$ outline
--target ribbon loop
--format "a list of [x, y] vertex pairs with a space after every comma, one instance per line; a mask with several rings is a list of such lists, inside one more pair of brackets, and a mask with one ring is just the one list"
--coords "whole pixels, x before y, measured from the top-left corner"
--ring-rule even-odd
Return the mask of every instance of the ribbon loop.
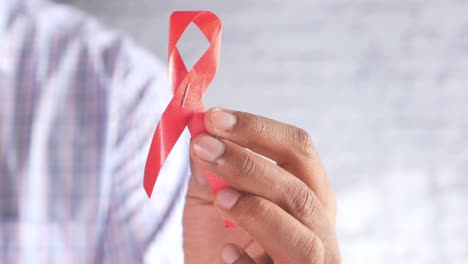
[[[170, 22], [170, 27], [169, 48], [168, 52], [169, 56], [169, 77], [173, 90], [180, 88], [183, 81], [190, 73], [194, 73], [191, 77], [191, 83], [197, 83], [201, 84], [200, 92], [204, 93], [213, 80], [216, 73], [219, 61], [219, 52], [221, 36], [221, 21], [214, 13], [206, 11], [190, 11], [186, 12], [175, 12], [171, 15]], [[189, 72], [176, 45], [185, 31], [192, 22], [197, 26], [208, 40], [210, 44], [209, 48], [205, 52], [199, 60]]]
[[[214, 79], [218, 67], [221, 35], [222, 28], [220, 19], [213, 13], [208, 11], [190, 11], [186, 12], [173, 12], [170, 21], [168, 59], [168, 73], [174, 96], [163, 113], [155, 131], [151, 144], [145, 168], [144, 187], [147, 195], [151, 197], [159, 173], [165, 161], [185, 128], [188, 127], [192, 137], [205, 131], [203, 118], [205, 109], [201, 101], [205, 92]], [[211, 45], [192, 68], [188, 70], [177, 47], [178, 42], [191, 22], [198, 26]], [[215, 177], [208, 176], [213, 192], [226, 185]]]

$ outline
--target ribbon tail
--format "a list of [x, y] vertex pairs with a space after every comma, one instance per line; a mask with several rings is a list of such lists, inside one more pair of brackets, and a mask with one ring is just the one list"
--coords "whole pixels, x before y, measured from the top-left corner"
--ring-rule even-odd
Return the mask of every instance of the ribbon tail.
[[144, 188], [148, 196], [151, 197], [153, 190], [161, 169], [165, 161], [185, 128], [187, 123], [185, 119], [183, 111], [179, 111], [179, 102], [178, 98], [173, 98], [161, 117], [154, 134], [149, 151], [145, 167], [144, 178]]

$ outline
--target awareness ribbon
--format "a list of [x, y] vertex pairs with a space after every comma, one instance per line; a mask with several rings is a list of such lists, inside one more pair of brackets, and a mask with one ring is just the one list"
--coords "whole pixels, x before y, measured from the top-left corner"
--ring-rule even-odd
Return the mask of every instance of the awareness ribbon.
[[[172, 14], [170, 20], [168, 59], [168, 72], [174, 95], [161, 117], [153, 137], [145, 167], [144, 180], [144, 187], [147, 195], [151, 197], [159, 173], [164, 163], [186, 126], [193, 137], [206, 131], [204, 124], [204, 117], [205, 109], [201, 101], [205, 92], [213, 80], [218, 67], [222, 27], [220, 19], [213, 13], [208, 11], [179, 11]], [[176, 45], [187, 28], [192, 22], [199, 27], [211, 45], [189, 72]], [[215, 192], [228, 185], [213, 175], [207, 172], [207, 177], [212, 190]], [[225, 226], [232, 226], [230, 222], [225, 221]]]

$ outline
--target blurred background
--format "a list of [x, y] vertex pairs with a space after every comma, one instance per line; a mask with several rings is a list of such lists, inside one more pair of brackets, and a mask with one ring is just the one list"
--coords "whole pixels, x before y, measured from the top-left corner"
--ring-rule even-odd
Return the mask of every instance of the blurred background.
[[[215, 82], [207, 94], [206, 105], [239, 109], [267, 116], [305, 128], [310, 132], [326, 164], [338, 198], [338, 229], [344, 263], [468, 263], [468, 0], [329, 0], [259, 1], [180, 0], [174, 1], [146, 0], [61, 0], [93, 15], [106, 25], [124, 32], [165, 61], [167, 57], [167, 36], [169, 15], [175, 10], [212, 10], [220, 16], [224, 24], [221, 66]], [[190, 30], [180, 47], [187, 61], [195, 62], [207, 44], [196, 30]]]

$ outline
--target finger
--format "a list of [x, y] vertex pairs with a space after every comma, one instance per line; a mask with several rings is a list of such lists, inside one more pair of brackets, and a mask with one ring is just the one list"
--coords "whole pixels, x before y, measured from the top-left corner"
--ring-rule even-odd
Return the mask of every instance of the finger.
[[306, 132], [293, 126], [262, 117], [243, 112], [224, 110], [217, 108], [209, 110], [205, 116], [205, 125], [207, 130], [212, 134], [229, 140], [237, 144], [250, 149], [255, 152], [275, 160], [279, 164], [289, 163], [298, 161], [300, 162], [305, 158], [309, 158], [313, 156], [314, 149]]
[[[222, 252], [222, 256], [224, 263], [229, 264], [254, 264], [256, 263], [243, 249], [238, 246], [234, 244], [228, 244], [223, 247]], [[257, 263], [260, 264], [264, 264], [262, 263]]]
[[264, 198], [278, 205], [297, 219], [315, 233], [321, 237], [326, 235], [330, 228], [327, 216], [319, 200], [307, 185], [281, 168], [245, 149], [231, 142], [219, 140], [204, 133], [192, 140], [190, 151], [190, 155], [193, 163], [212, 172], [235, 188], [244, 192], [251, 193]]
[[201, 186], [207, 185], [207, 178], [205, 177], [206, 173], [205, 169], [201, 167], [196, 163], [195, 163], [191, 160], [190, 159], [190, 164], [192, 176], [196, 182], [197, 183]]
[[198, 164], [191, 159], [190, 161], [191, 169], [191, 174], [188, 186], [187, 195], [186, 193], [187, 198], [191, 198], [190, 201], [194, 199], [197, 203], [210, 204], [212, 205], [214, 198], [213, 192], [212, 192], [207, 179], [204, 175], [206, 174], [206, 169], [203, 168]]
[[205, 117], [205, 125], [208, 131], [214, 135], [228, 140], [273, 160], [279, 165], [300, 179], [310, 187], [317, 195], [324, 205], [329, 210], [330, 217], [334, 219], [335, 215], [335, 199], [323, 164], [319, 157], [317, 152], [308, 133], [302, 129], [266, 118], [246, 113], [215, 108], [208, 111]]
[[322, 263], [325, 253], [324, 247], [321, 241], [317, 236], [289, 214], [271, 202], [267, 200], [257, 196], [249, 194], [242, 194], [231, 188], [227, 188], [219, 191], [216, 197], [215, 203], [221, 214], [249, 233], [265, 250], [271, 256], [275, 262], [282, 263]]
[[208, 184], [202, 185], [197, 181], [193, 175], [189, 179], [187, 192], [186, 194], [186, 198], [189, 198], [194, 199], [198, 202], [202, 204], [204, 204], [212, 206], [213, 200], [214, 200], [214, 196], [212, 191]]

